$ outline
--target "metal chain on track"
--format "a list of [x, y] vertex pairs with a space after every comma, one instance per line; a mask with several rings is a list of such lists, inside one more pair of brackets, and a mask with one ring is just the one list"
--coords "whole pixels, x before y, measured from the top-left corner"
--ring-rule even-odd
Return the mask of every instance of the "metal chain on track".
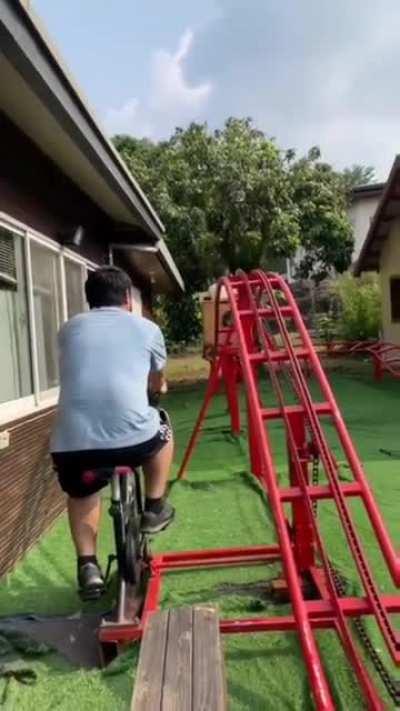
[[[356, 617], [352, 621], [353, 626], [360, 642], [389, 696], [394, 703], [396, 708], [400, 706], [400, 682], [391, 675], [375, 648], [367, 631], [364, 620], [360, 617]], [[344, 597], [346, 594], [348, 582], [342, 574], [330, 563], [329, 565], [336, 589], [339, 597]]]
[[[317, 454], [314, 454], [312, 461], [312, 486], [318, 486], [319, 482], [319, 458]], [[314, 516], [317, 516], [318, 506], [318, 502], [316, 498], [312, 502], [312, 508]]]

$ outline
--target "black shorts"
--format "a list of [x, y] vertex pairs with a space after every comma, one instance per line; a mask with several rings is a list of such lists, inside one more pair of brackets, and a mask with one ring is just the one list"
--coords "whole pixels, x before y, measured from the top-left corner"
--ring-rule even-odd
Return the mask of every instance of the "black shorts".
[[124, 448], [74, 451], [52, 453], [53, 462], [61, 488], [72, 498], [83, 498], [97, 492], [109, 484], [113, 468], [117, 466], [139, 467], [161, 450], [171, 438], [172, 432], [169, 424], [161, 424], [160, 429], [153, 438], [137, 445]]

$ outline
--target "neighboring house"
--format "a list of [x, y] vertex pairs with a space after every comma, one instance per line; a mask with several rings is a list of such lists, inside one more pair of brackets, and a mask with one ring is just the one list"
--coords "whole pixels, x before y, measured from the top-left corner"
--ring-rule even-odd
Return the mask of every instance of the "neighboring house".
[[348, 216], [354, 231], [354, 248], [352, 262], [354, 265], [358, 258], [370, 227], [371, 221], [375, 213], [384, 189], [386, 183], [374, 183], [355, 187], [352, 191], [350, 204], [348, 210]]
[[400, 155], [395, 160], [390, 174], [361, 251], [355, 271], [356, 275], [366, 271], [379, 271], [382, 294], [382, 339], [400, 345]]
[[0, 297], [0, 574], [6, 572], [62, 510], [64, 501], [51, 469], [48, 454], [48, 438], [58, 394], [57, 331], [65, 320], [86, 308], [83, 287], [88, 271], [111, 260], [125, 267], [146, 304], [154, 292], [179, 293], [183, 288], [182, 280], [163, 239], [163, 226], [147, 199], [99, 127], [36, 20], [18, 0], [0, 0]]

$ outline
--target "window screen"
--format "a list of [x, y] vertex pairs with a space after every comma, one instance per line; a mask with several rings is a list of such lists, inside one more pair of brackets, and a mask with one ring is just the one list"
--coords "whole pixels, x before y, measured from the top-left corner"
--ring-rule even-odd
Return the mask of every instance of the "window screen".
[[31, 242], [31, 251], [33, 293], [35, 324], [40, 390], [45, 391], [58, 385], [58, 359], [57, 336], [61, 321], [61, 296], [59, 259], [57, 254], [43, 246], [33, 242]]
[[393, 322], [400, 322], [400, 277], [393, 277], [390, 281], [390, 287], [391, 309], [391, 318]]
[[65, 273], [67, 302], [67, 311], [68, 319], [75, 315], [81, 313], [85, 310], [85, 302], [83, 285], [85, 273], [83, 266], [71, 260], [67, 259], [65, 261]]
[[23, 238], [9, 230], [0, 227], [0, 404], [33, 394], [30, 350], [30, 341], [25, 270]]
[[8, 283], [14, 286], [18, 285], [17, 284], [16, 250], [14, 235], [10, 232], [0, 228], [0, 279], [3, 283]]

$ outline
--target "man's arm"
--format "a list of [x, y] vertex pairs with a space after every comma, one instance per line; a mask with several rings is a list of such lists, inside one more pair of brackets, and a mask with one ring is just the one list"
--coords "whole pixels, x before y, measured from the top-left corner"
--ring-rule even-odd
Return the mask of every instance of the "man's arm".
[[164, 371], [167, 359], [165, 341], [161, 330], [157, 327], [151, 346], [151, 359], [149, 379], [149, 393], [150, 399], [154, 401], [154, 396], [166, 393], [168, 389]]

